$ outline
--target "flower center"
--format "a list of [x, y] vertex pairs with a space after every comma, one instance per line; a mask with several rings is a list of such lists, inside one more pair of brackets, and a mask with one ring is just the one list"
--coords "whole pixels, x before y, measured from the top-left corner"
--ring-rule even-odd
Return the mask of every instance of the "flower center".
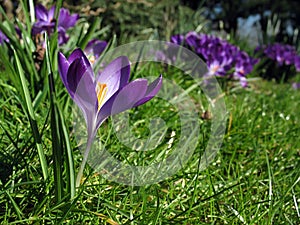
[[90, 55], [89, 54], [88, 59], [92, 65], [95, 63], [96, 59], [94, 55]]
[[215, 73], [217, 72], [220, 67], [219, 65], [214, 65], [212, 68], [212, 72]]
[[98, 103], [98, 112], [99, 112], [102, 105], [103, 105], [105, 96], [106, 96], [107, 90], [107, 85], [105, 84], [103, 84], [99, 82], [97, 82], [96, 90]]

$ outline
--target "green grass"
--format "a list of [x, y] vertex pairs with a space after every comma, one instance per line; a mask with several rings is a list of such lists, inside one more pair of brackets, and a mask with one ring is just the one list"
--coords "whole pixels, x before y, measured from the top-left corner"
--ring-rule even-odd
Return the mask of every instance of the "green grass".
[[[300, 167], [299, 163], [300, 145], [299, 139], [300, 125], [299, 107], [300, 93], [291, 89], [290, 85], [261, 81], [253, 82], [250, 89], [241, 89], [225, 94], [227, 108], [229, 115], [226, 132], [222, 146], [213, 163], [204, 170], [199, 172], [199, 161], [209, 137], [211, 121], [200, 119], [202, 108], [198, 106], [200, 133], [197, 148], [185, 167], [167, 179], [155, 184], [138, 187], [131, 187], [107, 180], [88, 166], [85, 169], [83, 184], [72, 200], [67, 194], [58, 201], [55, 197], [55, 181], [53, 177], [53, 162], [51, 156], [50, 104], [47, 99], [40, 103], [39, 110], [35, 110], [35, 115], [42, 141], [41, 145], [45, 154], [49, 173], [48, 178], [44, 180], [37, 149], [30, 124], [21, 106], [18, 93], [2, 70], [0, 76], [0, 147], [1, 177], [0, 194], [0, 220], [4, 224], [131, 224], [276, 224], [295, 224], [299, 221]], [[142, 165], [157, 160], [161, 152], [166, 150], [172, 131], [180, 134], [178, 111], [161, 99], [154, 99], [145, 105], [130, 111], [130, 121], [133, 134], [140, 138], [149, 136], [149, 119], [158, 116], [164, 119], [168, 127], [165, 138], [155, 151], [137, 152], [123, 145], [113, 131], [111, 119], [100, 128], [101, 140], [106, 143], [106, 148], [120, 160], [129, 163]], [[71, 102], [57, 76], [56, 79], [57, 98], [69, 133], [76, 172], [83, 157], [79, 150], [80, 143], [76, 143], [70, 115]], [[167, 78], [175, 80], [184, 90], [194, 83], [185, 77], [179, 71], [167, 70], [159, 66], [151, 65], [147, 67], [141, 66], [139, 72], [134, 77], [163, 74]], [[196, 101], [203, 97], [197, 89], [188, 93]], [[68, 169], [62, 167], [63, 178], [68, 174]], [[178, 144], [175, 138], [173, 146]]]
[[[179, 2], [155, 5], [154, 11], [141, 11], [137, 18], [145, 26], [135, 23], [126, 23], [133, 11], [131, 3], [119, 5], [112, 3], [102, 20], [95, 19], [93, 23], [89, 23], [88, 16], [83, 16], [71, 32], [68, 44], [61, 48], [57, 48], [57, 32], [50, 36], [43, 63], [36, 67], [34, 57], [30, 57], [36, 49], [30, 33], [33, 1], [21, 1], [24, 17], [20, 21], [26, 22], [27, 28], [18, 23], [23, 35], [22, 41], [16, 38], [15, 29], [16, 21], [7, 19], [1, 7], [0, 12], [5, 20], [0, 26], [10, 39], [10, 45], [1, 46], [0, 59], [0, 224], [143, 224], [147, 225], [162, 224], [190, 225], [207, 224], [299, 224], [300, 174], [300, 144], [299, 140], [300, 126], [299, 106], [300, 92], [292, 89], [289, 84], [278, 84], [261, 80], [251, 82], [251, 89], [232, 89], [232, 84], [220, 80], [224, 93], [228, 115], [227, 126], [222, 146], [216, 157], [208, 167], [202, 170], [199, 162], [210, 139], [212, 122], [220, 115], [212, 113], [212, 118], [205, 119], [202, 115], [204, 111], [210, 112], [209, 104], [202, 91], [195, 87], [194, 80], [172, 67], [155, 63], [142, 63], [132, 67], [131, 79], [142, 77], [163, 75], [166, 84], [167, 79], [173, 81], [184, 90], [183, 96], [177, 89], [161, 89], [163, 97], [169, 90], [182, 101], [177, 105], [163, 99], [156, 98], [144, 105], [128, 111], [130, 129], [116, 133], [113, 128], [126, 126], [123, 122], [114, 124], [115, 120], [109, 119], [99, 129], [98, 136], [109, 153], [125, 164], [146, 166], [162, 160], [174, 153], [184, 154], [184, 149], [177, 149], [181, 145], [178, 137], [182, 134], [180, 112], [187, 108], [189, 98], [195, 104], [195, 108], [185, 112], [185, 120], [195, 112], [197, 121], [189, 120], [191, 128], [198, 122], [200, 131], [197, 137], [197, 147], [184, 167], [165, 179], [143, 186], [127, 186], [116, 181], [107, 180], [103, 175], [107, 172], [102, 168], [98, 171], [87, 165], [85, 168], [81, 186], [75, 190], [75, 178], [82, 161], [81, 149], [85, 147], [84, 139], [76, 139], [85, 134], [85, 126], [81, 123], [79, 127], [73, 125], [76, 108], [62, 83], [57, 70], [57, 51], [62, 51], [68, 55], [77, 46], [84, 47], [91, 38], [106, 38], [114, 48], [119, 43], [148, 38], [167, 37], [174, 31], [182, 32], [195, 29], [200, 30], [206, 23], [200, 15], [202, 10], [192, 13], [185, 7], [179, 7], [179, 15], [173, 13]], [[143, 139], [151, 137], [152, 145], [158, 144], [155, 148], [147, 151], [136, 151], [132, 146], [148, 149], [135, 139]], [[159, 118], [165, 122], [155, 137], [151, 136], [151, 128], [160, 122], [154, 118]], [[165, 20], [173, 23], [166, 30], [158, 29], [166, 23], [162, 23], [160, 14], [169, 15]], [[165, 174], [171, 171], [155, 168], [151, 172]], [[99, 164], [107, 162], [97, 155], [95, 157]], [[57, 13], [63, 1], [57, 1]], [[179, 148], [186, 148], [192, 145], [193, 139], [188, 144]], [[168, 165], [170, 169], [180, 165], [179, 162], [173, 165]], [[95, 1], [91, 9], [99, 8]], [[119, 181], [126, 177], [126, 173], [119, 177]], [[90, 154], [97, 154], [97, 150], [92, 150]], [[117, 23], [113, 23], [109, 18], [114, 18]], [[114, 25], [120, 23], [119, 30]], [[188, 100], [182, 97], [187, 94]], [[147, 16], [153, 12], [152, 17]], [[176, 18], [177, 23], [172, 22]]]

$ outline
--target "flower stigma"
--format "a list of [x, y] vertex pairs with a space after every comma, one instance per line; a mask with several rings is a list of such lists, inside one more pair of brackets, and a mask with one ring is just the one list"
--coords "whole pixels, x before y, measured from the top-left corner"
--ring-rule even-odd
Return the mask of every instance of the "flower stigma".
[[214, 74], [219, 70], [220, 66], [221, 65], [213, 65], [211, 69], [211, 72]]
[[98, 105], [98, 112], [99, 112], [102, 105], [104, 101], [105, 95], [106, 97], [107, 89], [107, 85], [105, 84], [103, 84], [99, 82], [97, 82], [96, 93], [97, 93]]
[[95, 63], [96, 59], [97, 58], [93, 55], [89, 55], [88, 58], [89, 62], [93, 65]]

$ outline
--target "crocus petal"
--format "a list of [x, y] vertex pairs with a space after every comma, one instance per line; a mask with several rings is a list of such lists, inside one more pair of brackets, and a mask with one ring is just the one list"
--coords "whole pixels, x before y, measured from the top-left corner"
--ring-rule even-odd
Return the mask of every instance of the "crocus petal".
[[96, 110], [95, 106], [97, 102], [97, 97], [95, 89], [95, 85], [93, 79], [91, 79], [90, 73], [93, 73], [89, 66], [86, 65], [83, 58], [80, 58], [73, 61], [69, 68], [67, 76], [68, 85], [66, 87], [74, 101], [78, 106], [81, 110], [87, 123], [88, 131], [90, 134], [93, 130], [96, 117]]
[[74, 102], [78, 105], [82, 112], [87, 125], [88, 134], [91, 135], [96, 131], [94, 127], [96, 120], [96, 115], [97, 117], [95, 106], [97, 99], [95, 88], [93, 81], [89, 79], [89, 75], [84, 74], [78, 85], [75, 93], [73, 98]]
[[36, 19], [39, 20], [47, 21], [48, 19], [48, 12], [46, 8], [42, 5], [37, 5], [35, 8]]
[[88, 71], [86, 71], [86, 72], [82, 77], [77, 85], [73, 98], [76, 103], [86, 112], [90, 112], [94, 114], [96, 113], [95, 106], [97, 99], [95, 88], [95, 86], [93, 82], [86, 73], [88, 73]]
[[59, 73], [64, 85], [68, 88], [67, 77], [67, 72], [70, 65], [69, 61], [66, 58], [60, 51], [58, 54], [58, 69]]
[[51, 22], [51, 23], [43, 21], [37, 21], [37, 22], [33, 24], [32, 29], [32, 34], [35, 35], [41, 33], [45, 31], [49, 33], [47, 34], [51, 34], [53, 31], [55, 26], [55, 22]]
[[75, 62], [73, 61], [79, 58], [83, 58], [86, 65], [89, 65], [89, 62], [82, 50], [78, 48], [79, 49], [75, 49], [67, 59], [66, 58], [61, 52], [59, 52], [58, 57], [58, 66], [59, 72], [61, 75], [63, 81], [66, 87], [66, 83], [67, 71], [71, 63]]
[[184, 35], [180, 34], [175, 34], [177, 35], [173, 35], [171, 38], [171, 42], [175, 44], [179, 45], [183, 44], [184, 40]]
[[246, 78], [244, 77], [240, 77], [240, 85], [245, 88], [246, 87], [248, 86], [248, 83]]
[[126, 56], [122, 56], [117, 58], [110, 63], [104, 68], [103, 72], [98, 75], [97, 82], [98, 82], [102, 84], [106, 84], [108, 88], [106, 96], [104, 102], [106, 102], [116, 91], [120, 89], [127, 84], [129, 79], [130, 73], [130, 64]]
[[147, 88], [146, 95], [133, 106], [136, 107], [145, 103], [150, 100], [157, 94], [161, 87], [162, 83], [162, 75], [160, 75], [157, 79], [152, 82]]
[[55, 6], [53, 6], [49, 9], [48, 16], [48, 21], [51, 22], [52, 22], [53, 19], [54, 21], [55, 10]]
[[105, 49], [107, 45], [107, 42], [105, 41], [97, 41], [94, 45], [93, 49], [93, 53], [96, 58], [98, 58]]
[[91, 68], [90, 64], [86, 64], [86, 63], [83, 57], [75, 59], [70, 65], [67, 74], [67, 81], [68, 85], [66, 86], [68, 89], [69, 94], [70, 92], [71, 97], [74, 97], [74, 95], [82, 79], [87, 80], [91, 80], [91, 83], [93, 83], [93, 78], [92, 80], [93, 74], [93, 72]]
[[122, 112], [126, 110], [134, 107], [134, 104], [138, 102], [141, 98], [145, 96], [147, 90], [147, 86], [148, 82], [146, 79], [136, 79], [128, 84], [120, 90], [116, 96], [116, 97], [113, 102], [111, 114], [112, 115]]
[[76, 49], [72, 52], [68, 58], [69, 63], [71, 64], [75, 59], [83, 57], [85, 61], [86, 64], [89, 64], [89, 61], [82, 50], [79, 48]]
[[87, 43], [85, 50], [84, 48], [84, 52], [88, 55], [91, 54], [95, 54], [93, 52], [93, 48], [96, 43], [98, 40], [96, 39], [94, 39], [90, 41], [89, 40], [88, 45]]
[[61, 27], [58, 27], [58, 44], [61, 45], [62, 45], [68, 42], [69, 38], [67, 34], [66, 33], [65, 29]]
[[131, 108], [145, 96], [147, 88], [147, 83], [149, 82], [145, 79], [137, 79], [129, 83], [120, 90], [117, 92], [102, 106], [98, 115], [97, 122], [97, 129], [102, 123], [108, 116], [117, 114]]
[[9, 40], [4, 33], [2, 33], [1, 29], [0, 32], [0, 45], [4, 43], [5, 42], [9, 42]]
[[68, 9], [62, 8], [61, 7], [58, 22], [58, 26], [60, 26], [64, 28], [66, 30], [70, 28], [75, 26], [76, 23], [79, 18], [79, 15], [77, 14], [70, 15], [70, 13]]

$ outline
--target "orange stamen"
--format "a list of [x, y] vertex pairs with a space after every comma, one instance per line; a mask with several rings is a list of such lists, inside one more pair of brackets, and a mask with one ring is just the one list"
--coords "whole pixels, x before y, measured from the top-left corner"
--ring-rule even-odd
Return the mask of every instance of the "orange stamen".
[[95, 63], [96, 59], [94, 55], [90, 55], [89, 57], [88, 55], [88, 59], [92, 65]]
[[99, 81], [97, 84], [96, 90], [98, 102], [98, 110], [99, 112], [102, 105], [107, 92], [107, 85], [105, 84], [101, 84]]

